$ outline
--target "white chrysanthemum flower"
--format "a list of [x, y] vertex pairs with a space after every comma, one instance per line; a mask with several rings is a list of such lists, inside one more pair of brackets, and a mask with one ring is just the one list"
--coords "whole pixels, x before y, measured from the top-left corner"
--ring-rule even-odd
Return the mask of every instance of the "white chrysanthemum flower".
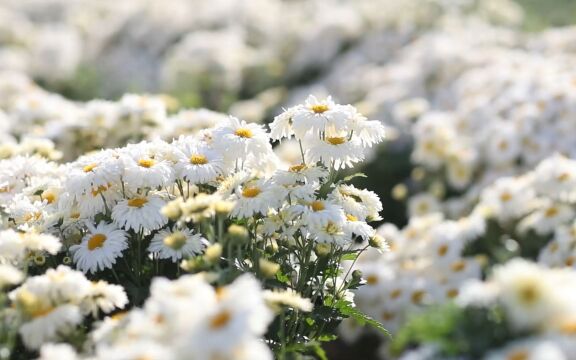
[[330, 221], [329, 221], [322, 225], [311, 225], [307, 227], [308, 233], [316, 242], [321, 243], [334, 244], [339, 246], [343, 246], [351, 242], [351, 237], [349, 232], [345, 231], [344, 224]]
[[316, 200], [306, 205], [299, 205], [295, 206], [295, 211], [302, 213], [302, 220], [305, 225], [321, 228], [331, 223], [335, 226], [340, 227], [346, 220], [346, 218], [343, 209], [339, 206], [327, 200]]
[[97, 271], [112, 267], [116, 262], [116, 258], [122, 257], [122, 251], [128, 248], [126, 233], [118, 228], [114, 225], [101, 222], [95, 227], [89, 222], [87, 222], [88, 232], [83, 239], [81, 244], [71, 246], [70, 250], [73, 256], [74, 261], [79, 269], [84, 272], [94, 273]]
[[185, 142], [181, 142], [179, 147], [181, 151], [178, 161], [175, 167], [177, 173], [177, 177], [182, 178], [191, 183], [196, 184], [204, 184], [214, 182], [216, 178], [224, 174], [224, 164], [223, 157], [218, 152], [196, 143]]
[[367, 118], [356, 111], [355, 107], [349, 106], [350, 111], [353, 115], [348, 119], [348, 128], [361, 142], [365, 146], [370, 147], [384, 140], [386, 133], [384, 125], [379, 120], [367, 120]]
[[49, 343], [41, 346], [40, 353], [40, 357], [36, 360], [77, 360], [78, 356], [76, 352], [72, 346], [66, 343], [58, 344]]
[[112, 209], [112, 218], [118, 226], [127, 230], [131, 229], [137, 232], [143, 231], [146, 233], [160, 228], [166, 224], [168, 220], [160, 211], [166, 203], [159, 195], [148, 194], [150, 195], [138, 195], [120, 202]]
[[240, 165], [235, 163], [239, 160], [243, 162], [247, 160], [250, 154], [257, 157], [264, 157], [269, 156], [272, 152], [269, 136], [260, 124], [247, 123], [231, 116], [227, 123], [221, 125], [213, 130], [212, 135], [214, 139], [213, 146], [224, 154], [224, 158], [231, 166]]
[[534, 191], [527, 183], [524, 178], [500, 178], [491, 186], [483, 191], [481, 198], [481, 204], [485, 205], [490, 212], [498, 219], [502, 221], [506, 221], [519, 218], [532, 210], [536, 204]]
[[105, 313], [109, 313], [116, 309], [123, 309], [128, 303], [128, 298], [122, 286], [111, 284], [101, 280], [92, 283], [89, 293], [81, 305], [84, 313], [91, 313], [96, 316], [99, 310]]
[[576, 202], [576, 161], [564, 157], [556, 154], [540, 163], [534, 171], [533, 184], [534, 188], [538, 194], [548, 196], [555, 200]]
[[410, 198], [408, 202], [408, 212], [411, 217], [416, 217], [435, 213], [441, 211], [441, 205], [437, 197], [429, 193], [421, 193]]
[[244, 218], [259, 214], [266, 215], [270, 209], [279, 209], [286, 195], [286, 190], [282, 187], [266, 182], [263, 180], [249, 181], [236, 189], [236, 203], [229, 216]]
[[294, 133], [292, 126], [292, 119], [293, 115], [297, 109], [297, 107], [293, 107], [286, 110], [280, 114], [275, 117], [273, 121], [269, 125], [271, 131], [270, 133], [270, 137], [275, 140], [279, 140], [285, 138], [290, 138]]
[[169, 153], [168, 149], [169, 145], [165, 143], [141, 143], [124, 148], [121, 154], [121, 159], [124, 166], [124, 171], [123, 180], [129, 189], [134, 190], [147, 187], [152, 188], [163, 187], [172, 184], [174, 180], [174, 172], [172, 159], [168, 159]]
[[103, 344], [97, 347], [95, 360], [138, 360], [142, 359], [161, 360], [173, 360], [178, 358], [170, 347], [163, 345], [159, 342], [151, 340], [141, 339], [125, 342], [119, 342], [118, 344], [110, 345]]
[[78, 196], [90, 191], [101, 186], [107, 186], [119, 182], [122, 172], [122, 167], [117, 154], [116, 150], [105, 150], [98, 153], [80, 158], [75, 162], [70, 164], [66, 172], [67, 176], [65, 181], [64, 188], [71, 192], [74, 196]]
[[[19, 270], [11, 265], [4, 264], [0, 264], [0, 289], [4, 289], [6, 287], [18, 284], [24, 279], [24, 274]], [[0, 233], [0, 237], [2, 236]]]
[[53, 255], [59, 251], [62, 245], [59, 239], [51, 235], [45, 234], [39, 234], [34, 232], [22, 233], [17, 232], [11, 229], [0, 231], [0, 259], [7, 261], [19, 261], [25, 256], [27, 252], [46, 252]]
[[332, 128], [337, 131], [348, 130], [347, 126], [347, 122], [353, 115], [351, 107], [335, 104], [330, 97], [323, 100], [319, 100], [311, 94], [306, 100], [304, 105], [300, 105], [290, 110], [293, 130], [297, 138], [302, 139], [308, 134], [317, 139], [321, 132], [325, 132], [327, 128]]
[[350, 214], [359, 219], [365, 221], [376, 221], [381, 219], [379, 213], [383, 208], [379, 198], [377, 194], [371, 191], [356, 188], [352, 185], [343, 184], [338, 186], [328, 195], [328, 199], [341, 206], [344, 210], [346, 214]]
[[350, 214], [346, 214], [347, 221], [344, 225], [344, 229], [348, 237], [351, 239], [358, 237], [363, 240], [366, 241], [375, 235], [376, 232], [374, 228], [373, 228], [365, 222], [360, 220], [355, 216]]
[[200, 253], [204, 246], [205, 239], [199, 234], [193, 234], [191, 230], [185, 229], [173, 231], [168, 229], [163, 229], [154, 236], [148, 248], [148, 251], [156, 255], [161, 259], [170, 259], [174, 262], [176, 262], [184, 257], [192, 256]]
[[559, 226], [565, 224], [574, 219], [575, 211], [571, 206], [565, 204], [557, 203], [550, 201], [543, 201], [542, 207], [532, 213], [522, 220], [518, 226], [520, 231], [524, 231], [528, 229], [533, 229], [538, 235], [546, 235], [551, 233]]
[[91, 217], [99, 213], [105, 213], [108, 207], [108, 211], [118, 200], [122, 199], [121, 189], [114, 185], [108, 184], [110, 185], [101, 185], [92, 189], [77, 197], [78, 208], [80, 217], [85, 218]]
[[540, 338], [528, 338], [526, 339], [514, 341], [507, 345], [503, 349], [493, 350], [488, 352], [484, 360], [515, 360], [519, 359], [526, 360], [565, 360], [570, 358], [568, 354], [563, 352], [562, 347], [559, 343], [555, 343], [552, 339]]
[[286, 170], [278, 170], [271, 176], [271, 182], [284, 186], [298, 184], [318, 184], [320, 181], [328, 176], [328, 171], [321, 167], [311, 165], [297, 164], [291, 166]]
[[24, 323], [19, 329], [19, 333], [26, 347], [33, 349], [38, 349], [43, 344], [52, 341], [58, 340], [60, 335], [71, 332], [83, 320], [78, 306], [71, 304], [64, 304], [56, 307], [48, 307], [40, 308], [31, 314], [31, 320]]
[[364, 149], [360, 141], [354, 137], [351, 138], [347, 133], [326, 133], [326, 136], [322, 139], [314, 135], [307, 135], [303, 140], [303, 145], [305, 149], [305, 155], [306, 161], [311, 163], [320, 162], [329, 168], [333, 167], [337, 170], [341, 168], [351, 167], [356, 163], [364, 160]]

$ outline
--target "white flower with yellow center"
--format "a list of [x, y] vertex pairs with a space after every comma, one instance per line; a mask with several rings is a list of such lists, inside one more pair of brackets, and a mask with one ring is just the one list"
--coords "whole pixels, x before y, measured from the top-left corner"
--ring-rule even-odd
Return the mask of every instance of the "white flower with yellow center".
[[122, 167], [115, 150], [104, 150], [98, 153], [80, 158], [75, 162], [70, 164], [66, 172], [67, 176], [65, 181], [64, 188], [75, 196], [79, 196], [101, 186], [107, 186], [110, 184], [117, 183], [120, 179], [122, 172]]
[[191, 230], [187, 229], [177, 230], [173, 231], [168, 229], [163, 229], [154, 236], [147, 250], [155, 255], [156, 253], [159, 259], [170, 259], [174, 262], [176, 262], [184, 257], [189, 257], [200, 253], [202, 250], [206, 241], [200, 234], [193, 234]]
[[175, 167], [178, 178], [182, 178], [187, 181], [194, 184], [202, 184], [211, 183], [224, 174], [224, 164], [223, 157], [217, 151], [211, 150], [207, 147], [200, 144], [196, 144], [187, 142], [179, 146], [180, 150], [178, 157], [178, 161]]
[[78, 306], [71, 304], [64, 304], [56, 307], [48, 306], [38, 309], [30, 314], [30, 320], [22, 325], [18, 331], [26, 347], [32, 349], [37, 349], [44, 343], [56, 341], [63, 335], [72, 332], [77, 325], [81, 323], [83, 319]]
[[224, 155], [224, 160], [232, 166], [238, 161], [244, 162], [250, 157], [269, 157], [273, 153], [269, 137], [261, 125], [251, 123], [247, 123], [231, 116], [227, 122], [214, 129], [212, 133], [214, 147]]
[[170, 145], [163, 143], [144, 143], [128, 146], [121, 151], [121, 157], [124, 167], [123, 181], [128, 189], [135, 190], [142, 188], [154, 188], [167, 186], [172, 184], [174, 180], [174, 174], [172, 154], [169, 149]]
[[345, 213], [341, 207], [328, 200], [315, 200], [304, 205], [297, 205], [294, 207], [295, 211], [301, 213], [303, 224], [318, 228], [322, 228], [326, 226], [330, 223], [337, 227], [342, 226], [346, 220]]
[[336, 187], [328, 196], [328, 198], [343, 207], [344, 211], [362, 221], [376, 221], [381, 219], [379, 213], [383, 209], [379, 198], [377, 194], [371, 191], [356, 188], [352, 185], [343, 184]]
[[352, 118], [353, 114], [350, 107], [335, 104], [330, 97], [323, 100], [319, 100], [311, 94], [306, 100], [304, 105], [300, 105], [291, 110], [292, 129], [298, 139], [302, 139], [307, 135], [317, 138], [321, 132], [325, 132], [327, 128], [331, 127], [337, 130], [347, 130], [347, 121]]
[[367, 120], [367, 118], [356, 111], [355, 107], [349, 106], [349, 111], [353, 114], [348, 121], [348, 128], [361, 142], [365, 146], [370, 147], [383, 141], [387, 131], [381, 121], [375, 120]]
[[168, 218], [161, 214], [161, 210], [167, 202], [157, 195], [150, 194], [148, 195], [135, 195], [128, 199], [119, 202], [112, 210], [112, 218], [117, 225], [126, 230], [132, 229], [137, 232], [143, 231], [145, 233], [161, 228], [168, 222]]
[[122, 257], [122, 251], [128, 247], [126, 233], [118, 228], [114, 225], [101, 222], [95, 227], [89, 222], [87, 222], [88, 232], [82, 240], [81, 244], [71, 246], [70, 250], [73, 256], [73, 259], [79, 269], [85, 273], [92, 273], [112, 267], [116, 262], [116, 258]]
[[121, 188], [112, 184], [107, 184], [106, 185], [102, 185], [93, 188], [77, 198], [78, 202], [79, 217], [87, 218], [106, 211], [106, 207], [110, 210], [122, 197]]
[[305, 150], [305, 158], [308, 163], [320, 162], [329, 168], [333, 167], [337, 170], [341, 168], [351, 167], [356, 163], [364, 160], [364, 150], [359, 140], [355, 137], [346, 132], [326, 132], [324, 137], [319, 139], [317, 135], [307, 135], [303, 140], [303, 146]]
[[236, 203], [230, 214], [231, 217], [235, 217], [244, 218], [252, 216], [256, 214], [266, 215], [270, 209], [279, 209], [286, 195], [286, 190], [282, 187], [266, 182], [264, 180], [248, 181], [236, 189], [234, 199]]

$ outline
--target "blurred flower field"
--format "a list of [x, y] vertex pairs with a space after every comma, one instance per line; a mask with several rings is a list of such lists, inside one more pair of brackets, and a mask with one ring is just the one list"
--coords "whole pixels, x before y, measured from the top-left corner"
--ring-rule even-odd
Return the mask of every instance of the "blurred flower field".
[[576, 360], [576, 26], [576, 2], [523, 0], [163, 0], [1, 0], [0, 11], [0, 359], [85, 360], [197, 359], [202, 360], [241, 359]]

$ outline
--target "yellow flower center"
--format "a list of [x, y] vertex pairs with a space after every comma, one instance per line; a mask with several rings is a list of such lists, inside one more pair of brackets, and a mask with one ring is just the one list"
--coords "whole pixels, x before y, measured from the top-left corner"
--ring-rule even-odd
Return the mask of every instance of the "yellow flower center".
[[421, 290], [419, 290], [414, 292], [413, 291], [411, 298], [412, 303], [416, 304], [420, 304], [424, 298], [425, 292]]
[[551, 218], [557, 215], [559, 211], [558, 210], [556, 207], [549, 207], [545, 212], [545, 217], [550, 218]]
[[30, 311], [30, 316], [35, 319], [36, 318], [42, 317], [47, 315], [51, 313], [54, 309], [54, 307], [48, 306], [49, 307], [44, 307], [36, 309]]
[[212, 318], [210, 322], [210, 327], [214, 330], [220, 329], [228, 324], [231, 319], [231, 315], [228, 311], [224, 310], [223, 310]]
[[102, 247], [107, 238], [104, 234], [99, 233], [92, 236], [88, 241], [88, 249], [91, 251]]
[[348, 221], [358, 221], [358, 218], [356, 216], [349, 214], [347, 214], [346, 217]]
[[444, 256], [447, 252], [449, 248], [448, 245], [444, 244], [439, 247], [437, 252], [439, 256]]
[[323, 202], [321, 201], [313, 201], [310, 205], [313, 211], [316, 212], [321, 211], [325, 209], [325, 206]]
[[508, 192], [503, 192], [500, 196], [500, 200], [503, 202], [507, 202], [511, 200], [512, 199], [512, 195]]
[[314, 113], [319, 114], [323, 113], [329, 110], [329, 106], [325, 104], [316, 104], [311, 106], [310, 107], [310, 108]]
[[384, 311], [382, 314], [382, 319], [385, 321], [389, 321], [393, 320], [395, 316], [394, 313], [388, 311]]
[[466, 265], [467, 264], [463, 261], [457, 261], [451, 265], [451, 268], [453, 272], [459, 272], [465, 269]]
[[261, 193], [261, 190], [257, 187], [245, 187], [242, 192], [242, 196], [248, 198], [253, 198], [257, 196]]
[[529, 357], [529, 353], [526, 351], [522, 350], [518, 350], [510, 353], [506, 358], [506, 360], [527, 360]]
[[150, 168], [156, 164], [154, 163], [156, 163], [154, 159], [141, 159], [138, 161], [138, 165], [145, 168]]
[[570, 174], [568, 173], [563, 173], [561, 174], [557, 177], [558, 182], [559, 181], [560, 182], [564, 182], [570, 179]]
[[52, 204], [56, 199], [56, 195], [53, 192], [45, 191], [42, 194], [42, 198], [48, 202], [48, 204]]
[[252, 138], [253, 134], [251, 130], [246, 128], [238, 128], [235, 132], [234, 134], [239, 137], [246, 138]]
[[83, 167], [83, 171], [86, 173], [93, 171], [97, 166], [97, 163], [94, 163], [87, 165]]
[[339, 227], [335, 224], [332, 222], [328, 222], [328, 223], [324, 229], [327, 234], [331, 235], [335, 235], [339, 233], [340, 231]]
[[297, 164], [299, 165], [294, 165], [290, 167], [289, 166], [289, 171], [292, 172], [299, 172], [305, 169], [306, 167], [306, 165], [304, 164]]
[[368, 285], [376, 285], [379, 281], [378, 277], [375, 275], [369, 275], [366, 277], [366, 281]]
[[146, 198], [133, 198], [135, 199], [130, 199], [128, 202], [128, 206], [140, 208], [144, 206], [148, 201]]
[[181, 232], [176, 232], [166, 237], [163, 241], [164, 245], [176, 251], [181, 249], [186, 243], [186, 239], [185, 235]]
[[390, 294], [390, 298], [392, 299], [396, 299], [402, 294], [402, 290], [400, 289], [397, 289], [393, 290]]
[[459, 293], [458, 289], [450, 289], [446, 292], [446, 296], [451, 299], [455, 298], [458, 294]]
[[193, 154], [190, 158], [190, 163], [196, 165], [203, 165], [208, 163], [208, 162], [207, 158], [203, 155], [199, 154]]
[[91, 192], [92, 196], [95, 197], [97, 196], [108, 189], [106, 186], [102, 185], [97, 188], [94, 188]]
[[332, 145], [338, 145], [342, 144], [346, 142], [346, 137], [326, 137], [326, 142], [327, 142]]

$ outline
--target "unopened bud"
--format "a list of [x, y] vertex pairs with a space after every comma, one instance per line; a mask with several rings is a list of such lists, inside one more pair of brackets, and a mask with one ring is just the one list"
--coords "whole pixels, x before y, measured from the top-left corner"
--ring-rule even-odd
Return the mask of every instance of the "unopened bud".
[[204, 256], [207, 262], [212, 263], [213, 263], [217, 262], [222, 254], [222, 245], [217, 243], [211, 245], [207, 248]]
[[351, 275], [352, 275], [352, 279], [358, 281], [362, 279], [362, 271], [358, 270], [354, 270]]
[[398, 201], [404, 200], [407, 196], [408, 194], [408, 190], [405, 184], [397, 184], [397, 185], [393, 187], [391, 194], [393, 199], [397, 200]]
[[262, 259], [259, 259], [259, 266], [261, 274], [266, 278], [270, 278], [274, 277], [276, 273], [280, 270], [280, 265], [274, 262], [264, 259], [260, 258]]
[[182, 216], [181, 201], [180, 199], [176, 199], [167, 203], [161, 210], [162, 215], [173, 221], [177, 220]]
[[316, 245], [315, 250], [316, 255], [319, 257], [327, 256], [330, 253], [331, 249], [331, 245], [329, 244], [324, 243], [320, 243]]
[[239, 242], [243, 242], [249, 238], [249, 233], [246, 227], [239, 225], [234, 224], [230, 225], [228, 229], [228, 233], [231, 239], [232, 239]]

